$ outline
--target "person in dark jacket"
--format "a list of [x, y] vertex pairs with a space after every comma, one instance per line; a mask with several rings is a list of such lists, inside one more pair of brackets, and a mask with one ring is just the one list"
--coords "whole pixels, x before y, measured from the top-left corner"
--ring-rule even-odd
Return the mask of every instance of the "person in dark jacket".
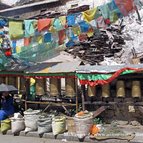
[[13, 115], [14, 114], [14, 110], [13, 97], [11, 96], [10, 95], [8, 92], [3, 92], [1, 98], [1, 104], [0, 117], [0, 121], [3, 120], [4, 120], [8, 117]]

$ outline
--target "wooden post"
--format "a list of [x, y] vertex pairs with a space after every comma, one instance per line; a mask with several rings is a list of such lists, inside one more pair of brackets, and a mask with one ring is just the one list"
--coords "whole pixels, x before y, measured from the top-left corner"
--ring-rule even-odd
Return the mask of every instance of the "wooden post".
[[76, 113], [78, 113], [78, 79], [75, 79], [76, 85], [75, 83], [76, 89]]
[[30, 79], [26, 79], [26, 89], [25, 102], [25, 109], [26, 111], [28, 107], [27, 106], [27, 100], [28, 96], [30, 93]]
[[82, 110], [85, 111], [85, 85], [81, 85], [81, 89], [82, 97]]

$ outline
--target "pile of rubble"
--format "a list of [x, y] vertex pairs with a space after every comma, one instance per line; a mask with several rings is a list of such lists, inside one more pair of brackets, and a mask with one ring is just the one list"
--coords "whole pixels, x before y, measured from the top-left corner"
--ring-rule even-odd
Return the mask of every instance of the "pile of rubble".
[[[143, 26], [142, 21], [138, 22], [138, 18], [136, 13], [134, 13], [126, 17], [121, 20], [120, 20], [115, 24], [111, 25], [105, 30], [101, 30], [98, 32], [96, 31], [92, 37], [88, 38], [88, 40], [83, 42], [80, 42], [73, 47], [65, 50], [69, 53], [73, 55], [75, 56], [73, 57], [78, 57], [83, 61], [88, 64], [95, 65], [108, 65], [127, 64], [132, 63], [131, 60], [134, 56], [137, 57], [142, 57], [143, 53]], [[140, 14], [141, 20], [143, 19], [143, 10], [139, 10]]]
[[83, 42], [79, 42], [78, 44], [71, 48], [65, 50], [69, 53], [75, 56], [76, 56], [80, 57], [83, 61], [88, 63], [92, 65], [99, 64], [103, 61], [108, 57], [114, 57], [114, 55], [122, 50], [122, 45], [126, 45], [125, 44], [124, 40], [122, 36], [121, 29], [122, 27], [118, 25], [112, 25], [105, 30], [101, 30], [98, 32], [96, 31], [92, 37], [88, 38], [88, 40]]

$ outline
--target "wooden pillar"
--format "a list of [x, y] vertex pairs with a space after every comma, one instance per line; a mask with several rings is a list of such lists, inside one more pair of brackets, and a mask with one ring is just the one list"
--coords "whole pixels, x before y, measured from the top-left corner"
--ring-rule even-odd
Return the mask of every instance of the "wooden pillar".
[[76, 113], [78, 113], [78, 107], [79, 109], [78, 104], [78, 81], [79, 80], [75, 79], [76, 85], [75, 84], [76, 90]]
[[28, 107], [27, 106], [27, 99], [29, 94], [30, 96], [30, 79], [26, 79], [26, 90], [25, 103], [25, 109], [26, 111]]
[[5, 79], [5, 84], [8, 84], [8, 76], [6, 76]]
[[81, 94], [82, 98], [82, 110], [85, 111], [85, 85], [81, 85], [81, 90], [82, 96]]
[[22, 77], [20, 77], [19, 80], [20, 83], [19, 84], [20, 88], [19, 86], [20, 93], [26, 93], [26, 78]]

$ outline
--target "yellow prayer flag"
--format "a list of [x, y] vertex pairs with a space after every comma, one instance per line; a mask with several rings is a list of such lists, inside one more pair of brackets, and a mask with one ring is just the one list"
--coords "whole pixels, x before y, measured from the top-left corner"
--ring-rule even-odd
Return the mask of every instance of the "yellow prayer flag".
[[87, 10], [83, 12], [82, 11], [83, 18], [86, 22], [90, 22], [91, 21], [95, 18], [95, 13], [96, 15], [97, 8], [92, 8], [94, 9]]

